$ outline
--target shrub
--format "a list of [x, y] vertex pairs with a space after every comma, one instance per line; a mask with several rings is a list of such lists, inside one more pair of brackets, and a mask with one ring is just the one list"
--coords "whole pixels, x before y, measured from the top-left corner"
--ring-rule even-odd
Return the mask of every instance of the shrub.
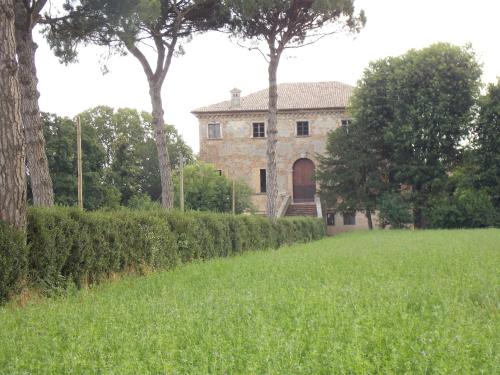
[[6, 300], [8, 296], [17, 292], [21, 282], [26, 277], [27, 261], [27, 247], [25, 244], [25, 236], [20, 232], [8, 226], [7, 224], [0, 222], [0, 302]]
[[403, 228], [410, 224], [413, 220], [409, 204], [400, 193], [388, 193], [383, 195], [382, 195], [378, 203], [379, 215], [379, 221], [382, 228], [389, 226], [393, 228]]
[[27, 234], [29, 252], [22, 246], [17, 237], [2, 227], [0, 234], [0, 262], [11, 262], [3, 268], [11, 272], [1, 276], [0, 292], [14, 291], [15, 281], [19, 281], [27, 268], [30, 283], [47, 291], [64, 289], [72, 285], [79, 287], [96, 283], [116, 273], [132, 272], [141, 274], [148, 270], [169, 269], [177, 265], [197, 259], [208, 259], [216, 257], [225, 257], [251, 250], [276, 248], [282, 245], [319, 239], [326, 234], [322, 220], [302, 218], [285, 218], [273, 223], [263, 217], [195, 212], [189, 212], [155, 210], [150, 206], [147, 211], [123, 209], [113, 211], [83, 212], [74, 208], [55, 207], [51, 208], [33, 208], [29, 209]]
[[426, 213], [427, 219], [431, 228], [474, 228], [491, 226], [495, 225], [497, 213], [488, 194], [485, 191], [472, 189], [457, 189], [451, 196], [438, 198], [431, 202], [431, 206]]

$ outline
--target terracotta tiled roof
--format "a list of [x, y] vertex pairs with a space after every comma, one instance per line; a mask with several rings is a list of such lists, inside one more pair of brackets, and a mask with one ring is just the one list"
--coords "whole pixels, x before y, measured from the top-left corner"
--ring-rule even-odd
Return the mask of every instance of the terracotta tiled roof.
[[[332, 82], [283, 83], [278, 85], [278, 110], [285, 110], [316, 109], [329, 108], [346, 108], [354, 88], [351, 86], [343, 83], [331, 81]], [[191, 112], [195, 114], [204, 113], [231, 112], [260, 111], [266, 111], [268, 107], [268, 88], [242, 97], [239, 106], [232, 107], [230, 100], [196, 109]]]

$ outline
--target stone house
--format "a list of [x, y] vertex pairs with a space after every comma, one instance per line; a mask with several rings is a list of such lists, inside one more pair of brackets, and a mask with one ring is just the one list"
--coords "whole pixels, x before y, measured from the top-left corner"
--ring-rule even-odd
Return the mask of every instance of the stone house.
[[[279, 200], [279, 215], [302, 215], [321, 216], [321, 205], [316, 195], [317, 186], [312, 179], [317, 162], [317, 156], [325, 151], [328, 132], [342, 126], [349, 126], [350, 119], [346, 109], [354, 87], [338, 82], [318, 82], [316, 83], [284, 83], [278, 85], [278, 126], [277, 165]], [[267, 147], [266, 128], [269, 90], [265, 89], [242, 97], [239, 89], [232, 89], [230, 100], [196, 109], [191, 112], [199, 119], [200, 160], [211, 164], [223, 174], [246, 182], [253, 191], [253, 202], [260, 213], [265, 213], [266, 205], [266, 172], [267, 164], [266, 151]], [[339, 213], [327, 212], [328, 231], [332, 234], [341, 231], [353, 229], [368, 228], [364, 214], [346, 215]]]

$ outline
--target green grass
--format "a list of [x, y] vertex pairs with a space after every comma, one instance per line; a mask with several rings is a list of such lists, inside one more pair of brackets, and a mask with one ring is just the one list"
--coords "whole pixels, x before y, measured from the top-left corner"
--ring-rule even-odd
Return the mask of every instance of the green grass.
[[274, 251], [248, 253], [242, 256], [193, 264], [141, 278], [129, 278], [61, 298], [48, 299], [21, 309], [10, 305], [0, 309], [0, 374], [30, 373], [179, 374], [322, 374], [345, 373], [477, 373], [493, 374], [500, 372], [500, 268], [500, 230], [458, 231], [384, 231], [349, 234]]

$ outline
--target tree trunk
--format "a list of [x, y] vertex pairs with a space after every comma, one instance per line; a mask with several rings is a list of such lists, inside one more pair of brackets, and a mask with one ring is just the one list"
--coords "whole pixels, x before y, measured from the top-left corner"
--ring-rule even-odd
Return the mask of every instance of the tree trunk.
[[0, 219], [23, 231], [26, 226], [26, 184], [25, 161], [24, 136], [22, 131], [19, 86], [17, 74], [17, 68], [13, 0], [0, 0]]
[[279, 61], [279, 55], [272, 53], [268, 68], [269, 78], [269, 106], [268, 111], [267, 138], [267, 174], [266, 181], [267, 203], [267, 214], [270, 219], [274, 221], [276, 219], [278, 207], [277, 206], [278, 189], [277, 176], [277, 160], [276, 153], [278, 132], [277, 125], [277, 102], [278, 98], [277, 83], [277, 72]]
[[372, 214], [370, 209], [367, 209], [365, 213], [366, 217], [367, 217], [368, 225], [369, 230], [373, 230]]
[[35, 54], [37, 46], [33, 39], [32, 32], [32, 28], [27, 19], [27, 12], [24, 4], [19, 4], [19, 0], [16, 9], [16, 35], [17, 53], [19, 65], [18, 75], [21, 94], [21, 112], [24, 129], [26, 144], [26, 156], [29, 176], [31, 180], [31, 186], [33, 197], [33, 204], [36, 206], [48, 207], [53, 206], [54, 202], [53, 186], [49, 171], [48, 161], [45, 151], [45, 141], [43, 133], [43, 122], [41, 116], [38, 102], [39, 94], [37, 87], [38, 81], [35, 63]]
[[162, 195], [162, 204], [164, 208], [169, 209], [173, 208], [173, 186], [171, 176], [171, 170], [168, 150], [167, 146], [164, 119], [164, 114], [161, 96], [161, 84], [151, 79], [149, 83], [150, 89], [150, 93], [152, 108], [153, 125], [155, 130], [155, 138], [159, 161]]

